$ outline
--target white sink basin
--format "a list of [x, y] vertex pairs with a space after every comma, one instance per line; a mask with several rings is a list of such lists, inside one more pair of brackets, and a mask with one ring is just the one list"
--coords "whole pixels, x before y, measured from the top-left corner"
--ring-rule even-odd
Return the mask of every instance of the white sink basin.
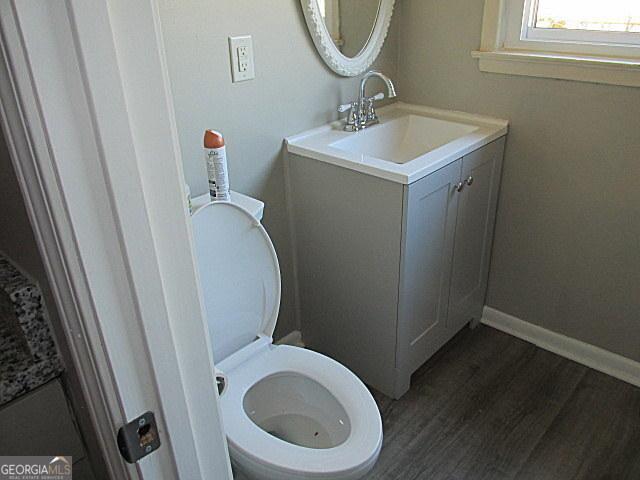
[[478, 126], [452, 122], [418, 115], [408, 114], [384, 123], [377, 128], [368, 129], [335, 142], [329, 146], [357, 154], [374, 157], [400, 164], [406, 163], [457, 139], [477, 130]]
[[401, 103], [396, 103], [378, 110], [380, 123], [359, 132], [343, 132], [343, 122], [339, 121], [287, 138], [287, 149], [291, 153], [330, 163], [404, 184], [412, 183], [457, 159], [505, 135], [508, 129], [508, 121], [481, 116]]

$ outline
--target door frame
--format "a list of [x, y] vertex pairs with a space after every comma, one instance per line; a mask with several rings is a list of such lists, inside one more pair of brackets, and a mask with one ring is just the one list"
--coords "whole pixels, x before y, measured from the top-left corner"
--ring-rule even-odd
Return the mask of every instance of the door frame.
[[[125, 0], [72, 0], [49, 2], [30, 0], [6, 0], [0, 3], [0, 120], [62, 322], [98, 442], [107, 471], [97, 476], [121, 479], [232, 478], [218, 398], [209, 336], [191, 242], [191, 226], [184, 204], [184, 179], [156, 0], [133, 2]], [[155, 411], [163, 447], [134, 465], [125, 464], [114, 441], [117, 429], [146, 410]]]

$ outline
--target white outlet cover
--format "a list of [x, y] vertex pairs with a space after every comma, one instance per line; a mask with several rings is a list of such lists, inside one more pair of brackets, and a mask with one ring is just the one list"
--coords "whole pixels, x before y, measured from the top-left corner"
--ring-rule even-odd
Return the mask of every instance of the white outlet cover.
[[231, 63], [232, 79], [234, 83], [250, 80], [255, 78], [254, 58], [253, 51], [252, 37], [248, 35], [242, 36], [229, 36], [229, 43], [230, 55]]

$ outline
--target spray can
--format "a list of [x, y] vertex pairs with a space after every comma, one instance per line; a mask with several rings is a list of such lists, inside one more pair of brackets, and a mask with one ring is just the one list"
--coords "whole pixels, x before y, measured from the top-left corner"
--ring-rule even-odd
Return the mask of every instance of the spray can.
[[205, 158], [206, 162], [209, 184], [209, 189], [212, 201], [230, 201], [229, 183], [225, 144], [224, 139], [221, 133], [213, 130], [206, 130], [204, 137]]

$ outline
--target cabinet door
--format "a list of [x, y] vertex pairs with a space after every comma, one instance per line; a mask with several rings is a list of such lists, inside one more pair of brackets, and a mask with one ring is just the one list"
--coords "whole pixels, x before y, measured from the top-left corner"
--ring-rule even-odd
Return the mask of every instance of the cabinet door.
[[479, 319], [482, 314], [487, 285], [487, 279], [495, 219], [504, 145], [504, 137], [464, 157], [462, 168], [462, 180], [465, 184], [459, 199], [451, 284], [448, 324], [450, 332], [454, 333], [472, 319]]
[[462, 161], [458, 160], [417, 182], [405, 187], [400, 282], [398, 334], [397, 367], [406, 378], [408, 385], [408, 376], [438, 349], [446, 340], [446, 323], [453, 243], [457, 205], [459, 194], [456, 190], [456, 185], [460, 178]]

